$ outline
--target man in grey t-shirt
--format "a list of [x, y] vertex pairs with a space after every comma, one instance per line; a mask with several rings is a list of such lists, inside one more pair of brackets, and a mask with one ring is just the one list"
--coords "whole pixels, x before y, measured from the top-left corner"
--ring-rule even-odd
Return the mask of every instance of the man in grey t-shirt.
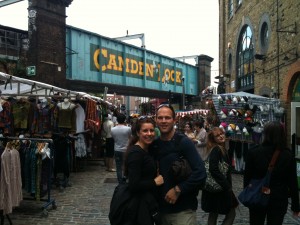
[[125, 153], [126, 150], [131, 136], [131, 128], [125, 125], [126, 116], [125, 115], [121, 113], [117, 115], [117, 120], [118, 124], [110, 130], [114, 141], [115, 160], [116, 166], [117, 178], [119, 183], [122, 183], [123, 173], [123, 169], [122, 171], [123, 165], [123, 161]]

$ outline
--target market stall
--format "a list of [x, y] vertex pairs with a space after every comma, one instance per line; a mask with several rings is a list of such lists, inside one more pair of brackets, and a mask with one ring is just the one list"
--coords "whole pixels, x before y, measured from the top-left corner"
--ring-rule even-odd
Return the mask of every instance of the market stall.
[[[43, 83], [13, 76], [0, 72], [0, 124], [1, 144], [0, 152], [6, 153], [6, 146], [16, 146], [20, 156], [20, 161], [22, 165], [32, 166], [36, 171], [30, 174], [21, 171], [20, 176], [22, 173], [20, 187], [29, 198], [22, 198], [26, 199], [40, 201], [47, 201], [43, 208], [44, 210], [50, 205], [55, 208], [55, 201], [50, 195], [52, 180], [59, 186], [64, 188], [68, 186], [70, 172], [75, 171], [80, 160], [87, 157], [88, 151], [92, 152], [90, 141], [84, 138], [89, 137], [90, 139], [100, 132], [102, 116], [106, 110], [114, 107], [109, 103], [104, 101], [100, 98], [83, 92], [78, 92], [64, 89]], [[12, 209], [1, 209], [5, 215], [11, 213]], [[58, 179], [58, 174], [63, 175], [62, 179]], [[30, 162], [27, 155], [30, 149]], [[7, 161], [8, 164], [15, 163]]]
[[244, 158], [248, 148], [256, 144], [261, 144], [263, 132], [263, 127], [265, 123], [276, 120], [284, 123], [284, 108], [281, 107], [279, 99], [269, 98], [244, 92], [237, 92], [235, 93], [230, 93], [217, 95], [213, 95], [212, 99], [219, 119], [219, 126], [225, 130], [229, 143], [229, 152], [234, 166], [237, 171], [243, 171], [244, 165]]

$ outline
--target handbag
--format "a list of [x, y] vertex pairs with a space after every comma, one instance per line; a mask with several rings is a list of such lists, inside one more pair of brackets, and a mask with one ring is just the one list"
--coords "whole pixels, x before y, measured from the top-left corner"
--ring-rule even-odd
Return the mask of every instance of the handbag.
[[129, 202], [132, 200], [132, 196], [129, 190], [128, 183], [119, 183], [115, 188], [110, 204], [109, 218], [110, 222], [111, 225], [122, 225], [126, 217], [127, 211], [126, 212], [127, 205], [131, 203]]
[[270, 190], [269, 186], [272, 170], [280, 152], [281, 151], [277, 150], [273, 154], [271, 162], [269, 163], [268, 170], [265, 176], [261, 179], [251, 179], [249, 185], [243, 189], [241, 193], [238, 196], [239, 201], [245, 206], [249, 208], [263, 209], [267, 207], [269, 200], [271, 191]]
[[[209, 192], [215, 193], [223, 191], [223, 189], [215, 180], [212, 176], [209, 170], [209, 156], [204, 162], [205, 167], [207, 176], [205, 184], [203, 189]], [[228, 171], [229, 165], [224, 161], [219, 161], [219, 162], [218, 166], [221, 173], [222, 173], [225, 177]]]
[[185, 180], [189, 177], [192, 172], [192, 170], [187, 160], [182, 156], [180, 156], [179, 159], [173, 162], [171, 168], [170, 172], [172, 173], [173, 178], [176, 183], [179, 183]]

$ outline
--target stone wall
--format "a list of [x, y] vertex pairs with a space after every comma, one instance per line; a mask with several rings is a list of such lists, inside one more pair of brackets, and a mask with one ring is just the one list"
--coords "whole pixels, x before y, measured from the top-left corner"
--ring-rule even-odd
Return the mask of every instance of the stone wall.
[[[228, 0], [220, 4], [220, 33], [225, 33], [220, 35], [220, 49], [224, 50], [220, 54], [220, 65], [221, 73], [230, 73], [228, 66], [228, 54], [232, 53], [232, 60], [231, 81], [236, 79], [236, 69], [237, 46], [240, 34], [244, 26], [247, 25], [252, 29], [254, 41], [253, 42], [255, 53], [262, 54], [266, 56], [265, 60], [255, 60], [254, 64], [257, 72], [255, 74], [255, 86], [254, 90], [255, 94], [260, 94], [262, 89], [267, 89], [276, 92], [279, 88], [279, 95], [283, 95], [283, 81], [290, 66], [297, 60], [296, 51], [300, 52], [299, 44], [300, 36], [295, 32], [297, 27], [299, 27], [300, 13], [299, 14], [300, 0], [277, 0], [273, 0], [257, 1], [244, 0], [240, 6], [236, 8], [236, 1], [233, 0], [233, 16], [228, 19]], [[269, 20], [270, 24], [269, 31], [269, 44], [267, 50], [262, 49], [260, 42], [260, 35], [261, 24], [265, 19]], [[228, 85], [227, 92], [237, 91]], [[285, 55], [289, 58], [287, 61]], [[278, 30], [277, 27], [277, 20], [278, 22]]]
[[[220, 74], [231, 74], [227, 82], [226, 92], [233, 92], [238, 91], [236, 86], [232, 88], [230, 84], [237, 79], [236, 67], [238, 40], [244, 26], [248, 25], [251, 29], [253, 33], [253, 41], [254, 53], [263, 56], [264, 60], [254, 59], [254, 66], [255, 70], [254, 77], [254, 94], [262, 95], [266, 95], [270, 97], [279, 97], [286, 111], [285, 120], [287, 125], [288, 140], [291, 136], [291, 108], [290, 104], [293, 90], [300, 73], [300, 62], [299, 58], [300, 50], [300, 37], [299, 33], [300, 21], [300, 0], [266, 0], [262, 1], [256, 0], [243, 0], [240, 6], [237, 7], [235, 0], [232, 0], [233, 4], [233, 13], [231, 17], [228, 16], [228, 4], [229, 0], [219, 1], [220, 17], [219, 25], [220, 37], [219, 43], [220, 47], [219, 62]], [[268, 32], [269, 43], [265, 46], [261, 45], [262, 31], [262, 25], [265, 21], [269, 26], [269, 34]], [[230, 53], [232, 57], [231, 70], [229, 64], [229, 57]]]

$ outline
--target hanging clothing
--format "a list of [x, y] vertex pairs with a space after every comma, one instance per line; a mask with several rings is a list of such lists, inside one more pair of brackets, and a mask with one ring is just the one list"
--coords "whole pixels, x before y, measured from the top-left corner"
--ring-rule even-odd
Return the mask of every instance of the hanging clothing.
[[28, 129], [28, 121], [30, 109], [31, 105], [30, 102], [23, 99], [20, 99], [20, 100], [16, 102], [11, 104], [12, 106], [12, 112], [14, 124], [14, 129]]
[[22, 187], [25, 190], [33, 196], [38, 200], [47, 192], [48, 188], [48, 181], [51, 174], [50, 168], [51, 164], [50, 154], [50, 147], [48, 147], [48, 143], [31, 141], [32, 142], [22, 143], [20, 147], [19, 152], [21, 160]]
[[87, 153], [86, 145], [84, 136], [83, 134], [79, 134], [77, 137], [77, 140], [75, 140], [75, 147], [76, 157], [85, 157]]
[[55, 149], [54, 154], [54, 177], [56, 178], [58, 173], [62, 172], [66, 178], [68, 178], [70, 174], [70, 157], [71, 159], [70, 152], [70, 140], [66, 137], [65, 136], [53, 135], [53, 140]]
[[97, 133], [100, 131], [101, 126], [100, 119], [97, 108], [97, 102], [91, 99], [89, 99], [87, 100], [86, 109], [86, 114], [85, 125], [85, 129], [89, 129]]
[[64, 109], [65, 108], [59, 108], [58, 113], [58, 127], [60, 128], [74, 130], [75, 132], [76, 128], [76, 115], [75, 108], [74, 108], [70, 106], [74, 104], [72, 104], [70, 103], [69, 107]]
[[3, 210], [3, 216], [12, 212], [12, 208], [20, 205], [20, 203], [23, 198], [22, 192], [21, 169], [20, 161], [19, 152], [11, 146], [7, 145], [4, 151], [1, 156], [1, 166], [0, 189], [0, 210]]
[[31, 130], [32, 130], [32, 133], [36, 133], [43, 134], [47, 133], [50, 131], [52, 131], [53, 113], [53, 106], [51, 105], [47, 105], [45, 106], [41, 104], [38, 104], [36, 107], [34, 115], [34, 118]]
[[76, 114], [76, 133], [80, 133], [85, 131], [84, 126], [85, 117], [86, 117], [83, 107], [79, 104], [78, 105], [75, 110]]

